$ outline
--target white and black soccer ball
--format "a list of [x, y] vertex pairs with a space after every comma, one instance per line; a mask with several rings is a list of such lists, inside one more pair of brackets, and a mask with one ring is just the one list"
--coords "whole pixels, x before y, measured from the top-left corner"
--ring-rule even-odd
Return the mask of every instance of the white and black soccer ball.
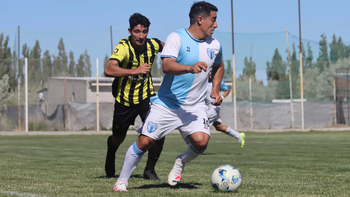
[[222, 165], [220, 166], [214, 170], [211, 176], [211, 184], [215, 191], [226, 192], [232, 192], [237, 190], [240, 186], [242, 182], [242, 180], [240, 172], [234, 167], [230, 165]]

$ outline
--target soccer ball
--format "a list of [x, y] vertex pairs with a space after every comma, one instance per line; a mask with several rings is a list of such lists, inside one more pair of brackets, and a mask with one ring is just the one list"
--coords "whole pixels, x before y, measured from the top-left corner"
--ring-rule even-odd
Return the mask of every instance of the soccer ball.
[[211, 176], [211, 184], [215, 191], [226, 192], [231, 192], [235, 191], [240, 187], [242, 180], [240, 172], [234, 167], [230, 165], [222, 165], [220, 166], [214, 170]]

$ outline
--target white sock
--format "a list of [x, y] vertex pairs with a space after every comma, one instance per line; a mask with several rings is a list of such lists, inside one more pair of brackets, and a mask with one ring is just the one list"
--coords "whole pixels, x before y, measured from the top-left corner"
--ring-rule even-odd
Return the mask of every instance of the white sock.
[[239, 139], [241, 135], [240, 134], [240, 133], [236, 131], [229, 127], [228, 128], [225, 133], [228, 135], [229, 135], [238, 139]]
[[193, 144], [189, 144], [187, 149], [184, 154], [177, 156], [181, 158], [183, 163], [186, 163], [191, 161], [197, 157], [199, 155], [203, 153], [206, 149], [206, 147], [203, 151], [199, 151], [195, 150], [193, 146], [191, 145]]
[[134, 142], [129, 148], [125, 156], [125, 158], [122, 170], [118, 179], [117, 182], [120, 181], [124, 181], [128, 182], [128, 180], [133, 172], [134, 171], [141, 160], [143, 155], [145, 152], [141, 150], [137, 147], [136, 142]]

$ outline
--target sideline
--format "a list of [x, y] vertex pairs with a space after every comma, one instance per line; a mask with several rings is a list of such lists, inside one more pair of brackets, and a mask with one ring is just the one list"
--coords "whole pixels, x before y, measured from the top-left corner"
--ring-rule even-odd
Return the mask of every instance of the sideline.
[[[21, 131], [2, 131], [1, 133], [0, 131], [0, 136], [10, 136], [29, 135], [111, 135], [113, 131], [31, 131], [27, 132]], [[303, 129], [305, 130], [299, 129], [264, 129], [242, 130], [238, 130], [238, 132], [266, 132], [264, 133], [273, 132], [299, 132], [320, 131], [350, 131], [350, 127], [343, 127], [339, 128], [323, 128]], [[134, 130], [129, 130], [127, 134], [130, 135], [137, 135], [138, 133]], [[221, 133], [217, 131], [216, 131], [214, 127], [212, 128], [211, 129], [211, 133]], [[171, 132], [172, 133], [178, 133], [180, 132], [176, 130]]]
[[43, 196], [27, 193], [21, 193], [12, 191], [8, 191], [0, 190], [0, 194], [12, 195], [16, 196], [25, 197], [45, 197], [47, 196]]

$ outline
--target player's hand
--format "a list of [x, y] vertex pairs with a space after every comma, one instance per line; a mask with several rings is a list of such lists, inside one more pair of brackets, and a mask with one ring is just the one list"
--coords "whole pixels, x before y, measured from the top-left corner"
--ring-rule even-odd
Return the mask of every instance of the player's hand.
[[135, 71], [134, 75], [143, 74], [147, 74], [149, 71], [149, 67], [148, 63], [144, 63], [144, 64], [135, 69]]
[[221, 104], [223, 100], [221, 96], [219, 94], [215, 93], [211, 93], [210, 97], [216, 100], [212, 103], [212, 105], [217, 106], [221, 105]]
[[207, 64], [204, 62], [198, 62], [192, 66], [192, 68], [191, 73], [193, 74], [197, 74], [201, 72], [202, 70], [206, 71], [207, 69]]

